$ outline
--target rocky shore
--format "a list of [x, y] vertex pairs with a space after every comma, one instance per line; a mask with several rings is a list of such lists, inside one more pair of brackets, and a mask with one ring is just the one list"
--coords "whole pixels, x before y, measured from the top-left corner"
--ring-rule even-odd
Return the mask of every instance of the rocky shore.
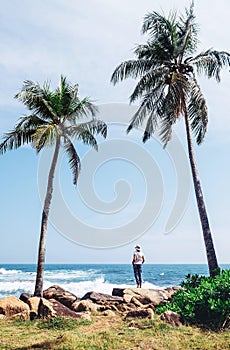
[[[151, 289], [129, 288], [128, 289], [114, 288], [111, 295], [99, 293], [93, 291], [86, 293], [81, 299], [57, 285], [54, 285], [43, 292], [43, 297], [35, 297], [26, 293], [21, 294], [20, 298], [10, 296], [0, 300], [0, 319], [5, 317], [27, 319], [33, 320], [37, 318], [67, 317], [91, 320], [93, 314], [99, 314], [104, 317], [116, 315], [117, 312], [125, 318], [144, 318], [153, 319], [156, 305], [163, 303], [170, 302], [173, 295], [180, 287], [170, 287], [163, 289]], [[161, 319], [177, 326], [181, 324], [180, 315], [172, 312], [166, 312], [161, 315]]]

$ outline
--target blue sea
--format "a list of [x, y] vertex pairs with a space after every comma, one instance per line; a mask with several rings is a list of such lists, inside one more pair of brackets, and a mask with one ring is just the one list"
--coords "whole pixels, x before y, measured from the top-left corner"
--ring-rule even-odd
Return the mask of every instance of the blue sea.
[[[80, 297], [86, 293], [92, 291], [111, 294], [114, 287], [122, 288], [135, 287], [135, 282], [133, 274], [132, 265], [124, 264], [86, 264], [82, 265], [72, 264], [47, 264], [45, 267], [44, 282], [44, 289], [56, 284]], [[143, 288], [162, 288], [170, 286], [178, 286], [187, 274], [191, 274], [208, 275], [208, 269], [207, 265], [195, 264], [145, 264], [143, 267]], [[0, 299], [12, 294], [18, 298], [22, 292], [33, 293], [34, 289], [36, 273], [36, 265], [26, 264], [2, 264], [0, 267]], [[230, 264], [221, 266], [222, 269], [230, 269]]]

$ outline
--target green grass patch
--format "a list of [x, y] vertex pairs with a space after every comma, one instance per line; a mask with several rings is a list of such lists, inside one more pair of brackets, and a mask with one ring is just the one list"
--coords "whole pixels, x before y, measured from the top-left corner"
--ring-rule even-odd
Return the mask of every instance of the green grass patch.
[[124, 320], [118, 315], [114, 318], [109, 318], [101, 316], [95, 317], [93, 322], [83, 321], [85, 320], [63, 319], [59, 318], [48, 321], [44, 321], [38, 320], [34, 322], [13, 320], [0, 320], [0, 350], [28, 350], [32, 349], [67, 350], [140, 350], [152, 349], [153, 350], [189, 350], [193, 349], [212, 350], [223, 350], [230, 349], [230, 331], [226, 330], [222, 332], [218, 332], [203, 330], [196, 327], [188, 327], [184, 326], [177, 328], [161, 321], [157, 317], [153, 320]]

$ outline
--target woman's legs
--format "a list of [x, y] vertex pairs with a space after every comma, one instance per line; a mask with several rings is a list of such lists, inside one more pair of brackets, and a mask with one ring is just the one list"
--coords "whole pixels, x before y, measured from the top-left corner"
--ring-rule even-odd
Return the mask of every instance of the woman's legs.
[[140, 264], [136, 266], [138, 266], [137, 272], [138, 272], [139, 287], [141, 288], [142, 284], [142, 265]]
[[134, 275], [136, 280], [137, 286], [138, 287], [140, 287], [141, 289], [142, 281], [142, 265], [140, 264], [133, 264]]

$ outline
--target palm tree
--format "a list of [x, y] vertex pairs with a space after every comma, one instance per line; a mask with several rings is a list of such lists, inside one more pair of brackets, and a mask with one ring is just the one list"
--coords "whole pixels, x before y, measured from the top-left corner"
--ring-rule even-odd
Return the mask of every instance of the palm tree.
[[142, 33], [150, 34], [146, 44], [138, 45], [135, 50], [136, 59], [123, 62], [116, 68], [112, 75], [111, 81], [115, 84], [127, 78], [140, 78], [130, 97], [130, 104], [140, 98], [141, 100], [139, 108], [131, 120], [127, 132], [133, 128], [141, 125], [145, 120], [145, 130], [143, 136], [143, 142], [147, 141], [157, 130], [165, 147], [171, 137], [173, 126], [180, 117], [184, 118], [185, 124], [189, 157], [197, 202], [202, 228], [210, 275], [214, 276], [218, 270], [218, 265], [199, 178], [195, 160], [192, 139], [192, 131], [199, 145], [203, 140], [207, 129], [208, 115], [206, 101], [196, 79], [195, 70], [199, 74], [203, 73], [209, 78], [215, 78], [219, 83], [221, 69], [230, 65], [230, 53], [210, 49], [195, 55], [198, 41], [198, 32], [193, 9], [195, 4], [191, 3], [190, 8], [185, 10], [185, 16], [178, 16], [175, 12], [166, 17], [156, 12], [148, 13], [144, 18]]
[[[96, 119], [95, 116], [97, 109], [88, 98], [80, 99], [78, 96], [78, 85], [70, 85], [62, 75], [57, 89], [53, 91], [50, 90], [50, 85], [46, 82], [42, 88], [39, 84], [29, 81], [25, 81], [22, 89], [15, 97], [20, 101], [31, 111], [30, 115], [21, 118], [13, 130], [5, 134], [3, 141], [0, 145], [0, 153], [2, 154], [9, 150], [16, 149], [25, 144], [31, 143], [38, 153], [44, 148], [48, 146], [54, 146], [54, 152], [49, 172], [47, 187], [42, 214], [39, 245], [36, 281], [34, 295], [37, 296], [42, 296], [46, 245], [47, 225], [53, 190], [53, 181], [60, 148], [62, 147], [67, 155], [70, 167], [73, 173], [73, 183], [76, 185], [81, 165], [79, 157], [72, 140], [75, 139], [91, 146], [97, 150], [97, 142], [94, 136], [96, 134], [100, 134], [105, 138], [107, 133], [107, 127], [104, 122]], [[87, 117], [88, 115], [92, 115], [92, 119], [86, 122], [79, 120], [83, 117]]]

